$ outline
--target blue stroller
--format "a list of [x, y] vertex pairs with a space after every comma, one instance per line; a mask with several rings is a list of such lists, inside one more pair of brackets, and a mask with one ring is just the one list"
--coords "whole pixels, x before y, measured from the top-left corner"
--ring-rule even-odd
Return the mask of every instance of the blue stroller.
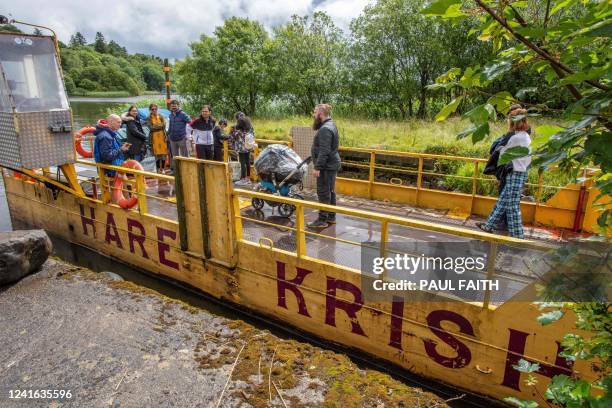
[[[302, 190], [302, 180], [304, 173], [303, 166], [308, 164], [313, 160], [309, 156], [294, 167], [285, 177], [281, 178], [283, 175], [273, 171], [257, 172], [261, 179], [256, 191], [263, 192], [268, 194], [298, 199], [303, 199], [303, 197], [298, 191]], [[294, 205], [256, 198], [252, 198], [252, 206], [258, 210], [262, 210], [265, 204], [273, 208], [278, 208], [278, 212], [281, 216], [290, 217], [296, 209]], [[298, 157], [292, 150], [294, 157]], [[256, 170], [259, 165], [255, 164]], [[265, 166], [258, 167], [265, 169]]]

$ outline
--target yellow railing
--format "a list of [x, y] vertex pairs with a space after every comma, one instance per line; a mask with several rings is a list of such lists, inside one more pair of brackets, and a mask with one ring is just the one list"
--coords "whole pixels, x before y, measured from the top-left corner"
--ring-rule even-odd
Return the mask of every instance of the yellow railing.
[[[153, 179], [174, 185], [174, 177], [166, 175], [131, 169], [125, 167], [109, 165], [82, 160], [77, 160], [77, 164], [83, 166], [89, 166], [96, 169], [98, 178], [87, 178], [79, 177], [79, 182], [92, 185], [95, 193], [94, 198], [100, 197], [100, 201], [104, 203], [111, 203], [112, 192], [119, 190], [123, 193], [135, 194], [138, 200], [137, 208], [129, 211], [138, 211], [140, 214], [154, 216], [166, 219], [175, 220], [176, 217], [168, 216], [176, 213], [176, 199], [174, 198], [159, 196], [147, 192], [147, 179]], [[123, 186], [119, 189], [113, 186], [114, 177], [107, 176], [105, 170], [116, 171], [133, 177], [133, 179], [123, 180]], [[160, 203], [158, 214], [151, 213], [151, 199]]]
[[[487, 267], [487, 279], [491, 279], [495, 273], [495, 260], [499, 244], [513, 247], [542, 251], [547, 251], [555, 247], [547, 243], [520, 239], [486, 233], [470, 229], [405, 218], [384, 214], [339, 206], [334, 206], [247, 190], [235, 189], [232, 196], [235, 219], [235, 233], [238, 240], [244, 242], [252, 242], [244, 237], [243, 222], [247, 221], [285, 231], [291, 231], [295, 236], [295, 251], [288, 251], [293, 254], [299, 259], [307, 259], [322, 262], [328, 262], [327, 260], [307, 255], [307, 236], [319, 238], [356, 246], [364, 246], [363, 242], [353, 241], [308, 230], [305, 224], [305, 209], [327, 211], [372, 222], [379, 223], [380, 239], [380, 247], [374, 247], [380, 250], [380, 256], [384, 257], [387, 252], [385, 244], [389, 241], [389, 227], [393, 225], [446, 234], [482, 241], [490, 243], [488, 256], [490, 261]], [[250, 199], [254, 198], [295, 206], [295, 222], [293, 226], [287, 226], [264, 220], [245, 216], [241, 211], [241, 199]], [[257, 243], [262, 247], [272, 249], [275, 245], [269, 237], [261, 237]], [[490, 291], [486, 291], [483, 301], [483, 307], [488, 307], [490, 300]], [[354, 268], [336, 264], [334, 265], [360, 272]], [[278, 250], [287, 251], [282, 248], [274, 248]]]

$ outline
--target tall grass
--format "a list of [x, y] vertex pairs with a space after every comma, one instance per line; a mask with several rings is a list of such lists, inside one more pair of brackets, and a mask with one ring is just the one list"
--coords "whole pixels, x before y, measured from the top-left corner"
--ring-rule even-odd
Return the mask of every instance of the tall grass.
[[[474, 145], [470, 139], [457, 140], [456, 135], [469, 126], [469, 121], [454, 118], [441, 122], [436, 122], [429, 120], [412, 120], [402, 121], [335, 118], [340, 134], [340, 144], [343, 146], [405, 151], [426, 151], [434, 153], [447, 154], [486, 158], [492, 141], [506, 132], [507, 125], [503, 120], [491, 124], [491, 136]], [[257, 138], [277, 140], [289, 140], [291, 126], [308, 126], [312, 125], [312, 119], [306, 116], [290, 116], [280, 119], [272, 119], [260, 117], [253, 118], [253, 122]], [[537, 118], [531, 122], [533, 128], [541, 125], [554, 123], [553, 119]]]

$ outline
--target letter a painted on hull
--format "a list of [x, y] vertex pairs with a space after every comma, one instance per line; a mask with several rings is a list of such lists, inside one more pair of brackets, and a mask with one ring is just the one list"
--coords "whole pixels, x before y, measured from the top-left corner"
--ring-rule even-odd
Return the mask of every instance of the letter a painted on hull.
[[[349, 282], [329, 277], [327, 277], [326, 304], [326, 309], [325, 324], [336, 327], [336, 319], [335, 315], [336, 309], [340, 309], [344, 310], [350, 319], [351, 325], [351, 332], [357, 334], [367, 337], [359, 324], [356, 313], [360, 310], [363, 304], [362, 292], [359, 288]], [[350, 302], [336, 298], [336, 293], [337, 289], [345, 290], [353, 294], [355, 300], [354, 302]]]
[[296, 277], [291, 280], [286, 280], [285, 263], [277, 261], [277, 290], [278, 306], [288, 309], [286, 302], [286, 291], [289, 290], [295, 295], [298, 307], [298, 313], [307, 317], [311, 317], [307, 310], [306, 302], [303, 295], [298, 286], [302, 284], [306, 276], [313, 272], [299, 267], [295, 268], [297, 272]]
[[[112, 241], [114, 241], [119, 249], [123, 249], [123, 247], [114, 218], [113, 214], [109, 212], [107, 215], [106, 226], [105, 239], [108, 244]], [[111, 232], [111, 227], [112, 229], [112, 235]]]

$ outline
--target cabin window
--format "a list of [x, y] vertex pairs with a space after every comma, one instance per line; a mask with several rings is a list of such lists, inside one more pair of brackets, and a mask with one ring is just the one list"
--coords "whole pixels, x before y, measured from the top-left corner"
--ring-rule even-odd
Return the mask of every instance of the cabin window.
[[57, 62], [53, 40], [49, 37], [33, 37], [14, 35], [0, 35], [0, 61], [8, 89], [16, 108], [17, 112], [27, 112], [46, 111], [56, 109], [68, 109], [68, 102]]

